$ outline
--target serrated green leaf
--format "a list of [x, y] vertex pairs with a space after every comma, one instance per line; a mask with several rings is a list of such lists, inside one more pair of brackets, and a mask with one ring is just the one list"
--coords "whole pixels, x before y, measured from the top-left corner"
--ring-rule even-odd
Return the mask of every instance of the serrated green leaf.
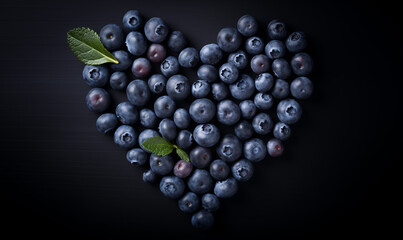
[[71, 30], [67, 33], [67, 40], [70, 47], [73, 53], [79, 60], [85, 64], [92, 65], [99, 65], [110, 62], [115, 63], [119, 63], [118, 61], [103, 45], [98, 34], [94, 31], [88, 28], [80, 27], [82, 28], [75, 28]]
[[176, 148], [176, 152], [177, 154], [180, 158], [180, 159], [185, 161], [188, 162], [190, 161], [188, 154], [183, 150], [179, 148]]
[[145, 140], [142, 144], [143, 147], [154, 154], [160, 156], [165, 156], [171, 153], [173, 150], [174, 149], [173, 144], [161, 137], [157, 136], [153, 137], [152, 137]]

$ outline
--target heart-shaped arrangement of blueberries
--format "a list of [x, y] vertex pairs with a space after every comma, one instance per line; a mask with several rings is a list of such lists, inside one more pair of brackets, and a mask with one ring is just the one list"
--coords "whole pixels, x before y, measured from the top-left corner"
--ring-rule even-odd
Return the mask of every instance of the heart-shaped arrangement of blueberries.
[[[248, 181], [253, 175], [255, 163], [271, 157], [281, 156], [284, 149], [284, 143], [291, 135], [291, 126], [301, 118], [302, 109], [297, 100], [308, 98], [312, 94], [313, 84], [306, 76], [311, 73], [313, 64], [311, 56], [303, 51], [307, 48], [306, 35], [302, 32], [290, 32], [285, 23], [279, 20], [271, 20], [267, 26], [268, 41], [264, 42], [263, 37], [257, 36], [258, 22], [253, 16], [245, 15], [238, 20], [236, 28], [230, 27], [221, 29], [217, 36], [217, 43], [206, 44], [200, 51], [188, 46], [183, 32], [171, 30], [161, 18], [154, 17], [147, 20], [136, 10], [130, 10], [123, 17], [123, 28], [115, 24], [104, 25], [98, 36], [95, 32], [82, 28], [68, 34], [69, 43], [75, 55], [86, 64], [83, 71], [83, 78], [92, 89], [87, 93], [86, 104], [90, 110], [100, 114], [96, 122], [96, 128], [103, 133], [112, 133], [114, 142], [119, 146], [128, 150], [126, 159], [132, 164], [146, 166], [142, 179], [147, 182], [158, 183], [162, 194], [168, 198], [177, 199], [180, 210], [192, 214], [191, 222], [194, 227], [208, 230], [214, 223], [213, 212], [220, 208], [220, 198], [232, 198], [238, 192], [238, 182]], [[111, 96], [109, 90], [126, 94], [127, 100], [113, 106]], [[198, 80], [191, 80], [182, 73], [183, 68], [197, 71]], [[90, 34], [95, 34], [100, 42], [88, 49]]]

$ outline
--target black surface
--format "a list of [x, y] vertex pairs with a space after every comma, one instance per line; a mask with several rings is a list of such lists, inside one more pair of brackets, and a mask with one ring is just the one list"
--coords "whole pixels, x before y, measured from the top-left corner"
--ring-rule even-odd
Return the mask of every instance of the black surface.
[[[64, 3], [19, 1], [1, 1], [0, 58], [0, 101], [1, 105], [0, 140], [1, 219], [0, 234], [13, 236], [68, 237], [131, 239], [141, 236], [181, 236], [191, 240], [197, 237], [231, 237], [263, 234], [273, 239], [286, 238], [328, 239], [335, 237], [389, 237], [398, 226], [392, 219], [397, 213], [397, 175], [394, 171], [401, 158], [401, 102], [401, 72], [402, 60], [400, 14], [397, 7], [383, 0], [379, 3], [340, 1], [318, 3], [298, 1], [205, 1], [201, 2], [143, 1], [68, 1]], [[285, 154], [280, 158], [266, 160], [256, 165], [255, 175], [250, 182], [241, 184], [239, 195], [224, 202], [221, 210], [215, 214], [216, 222], [214, 229], [204, 233], [195, 230], [190, 223], [190, 215], [180, 212], [175, 201], [163, 197], [157, 187], [143, 182], [141, 176], [144, 168], [130, 166], [125, 159], [125, 151], [114, 145], [110, 136], [104, 136], [95, 130], [96, 114], [89, 112], [83, 101], [89, 89], [80, 76], [84, 64], [76, 60], [66, 44], [66, 32], [74, 27], [85, 26], [97, 30], [107, 23], [121, 23], [122, 16], [128, 9], [138, 9], [147, 17], [160, 16], [174, 29], [183, 31], [197, 49], [210, 42], [215, 42], [217, 32], [223, 27], [234, 26], [239, 17], [247, 13], [256, 16], [263, 26], [274, 18], [281, 18], [294, 30], [304, 30], [309, 36], [310, 50], [315, 61], [314, 80], [315, 92], [310, 100], [303, 101], [304, 114], [301, 121], [295, 126], [292, 138], [287, 142]]]

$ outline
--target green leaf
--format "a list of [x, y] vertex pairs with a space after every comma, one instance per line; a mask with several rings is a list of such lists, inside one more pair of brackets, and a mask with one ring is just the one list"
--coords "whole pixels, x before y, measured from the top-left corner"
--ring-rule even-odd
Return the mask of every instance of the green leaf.
[[80, 27], [82, 28], [75, 28], [71, 30], [67, 33], [67, 40], [70, 47], [73, 53], [79, 60], [85, 64], [92, 65], [99, 65], [110, 62], [115, 63], [119, 63], [118, 61], [103, 45], [98, 34], [94, 31], [88, 28]]
[[183, 150], [179, 148], [176, 148], [176, 152], [177, 154], [180, 158], [180, 159], [185, 161], [188, 162], [190, 161], [188, 154]]
[[157, 136], [153, 137], [152, 137], [145, 140], [142, 144], [143, 147], [154, 154], [160, 156], [165, 156], [171, 153], [173, 150], [174, 149], [173, 144], [161, 137]]

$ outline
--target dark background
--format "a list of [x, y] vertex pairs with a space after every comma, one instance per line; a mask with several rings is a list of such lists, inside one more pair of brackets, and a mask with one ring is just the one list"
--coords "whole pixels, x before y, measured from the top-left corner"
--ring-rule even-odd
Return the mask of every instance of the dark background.
[[[392, 219], [400, 216], [397, 210], [397, 194], [401, 189], [397, 187], [397, 163], [401, 161], [402, 63], [402, 35], [398, 8], [387, 1], [367, 2], [334, 1], [330, 2], [282, 1], [123, 1], [68, 1], [62, 2], [0, 1], [0, 44], [2, 56], [0, 60], [0, 195], [0, 234], [18, 237], [25, 236], [51, 238], [73, 237], [127, 239], [139, 237], [175, 236], [190, 239], [198, 237], [244, 237], [262, 235], [273, 239], [288, 238], [328, 239], [335, 237], [391, 237], [399, 224]], [[86, 26], [98, 31], [107, 23], [121, 24], [122, 15], [129, 9], [139, 9], [146, 17], [161, 16], [173, 29], [183, 31], [192, 45], [198, 49], [208, 43], [215, 42], [217, 32], [223, 27], [234, 26], [239, 17], [247, 13], [254, 15], [264, 27], [272, 18], [281, 18], [294, 30], [303, 30], [308, 34], [310, 45], [309, 51], [315, 59], [315, 71], [312, 77], [316, 91], [310, 99], [302, 102], [304, 113], [301, 121], [295, 125], [293, 135], [287, 143], [285, 153], [281, 158], [269, 159], [256, 165], [255, 175], [249, 182], [242, 184], [236, 197], [222, 202], [222, 207], [215, 215], [216, 225], [208, 232], [198, 232], [190, 225], [190, 215], [180, 212], [175, 201], [163, 197], [158, 188], [141, 180], [145, 168], [130, 166], [125, 157], [125, 151], [113, 144], [111, 137], [100, 134], [95, 128], [96, 115], [86, 109], [84, 98], [89, 89], [80, 76], [84, 65], [76, 59], [67, 46], [66, 32], [75, 27]]]

